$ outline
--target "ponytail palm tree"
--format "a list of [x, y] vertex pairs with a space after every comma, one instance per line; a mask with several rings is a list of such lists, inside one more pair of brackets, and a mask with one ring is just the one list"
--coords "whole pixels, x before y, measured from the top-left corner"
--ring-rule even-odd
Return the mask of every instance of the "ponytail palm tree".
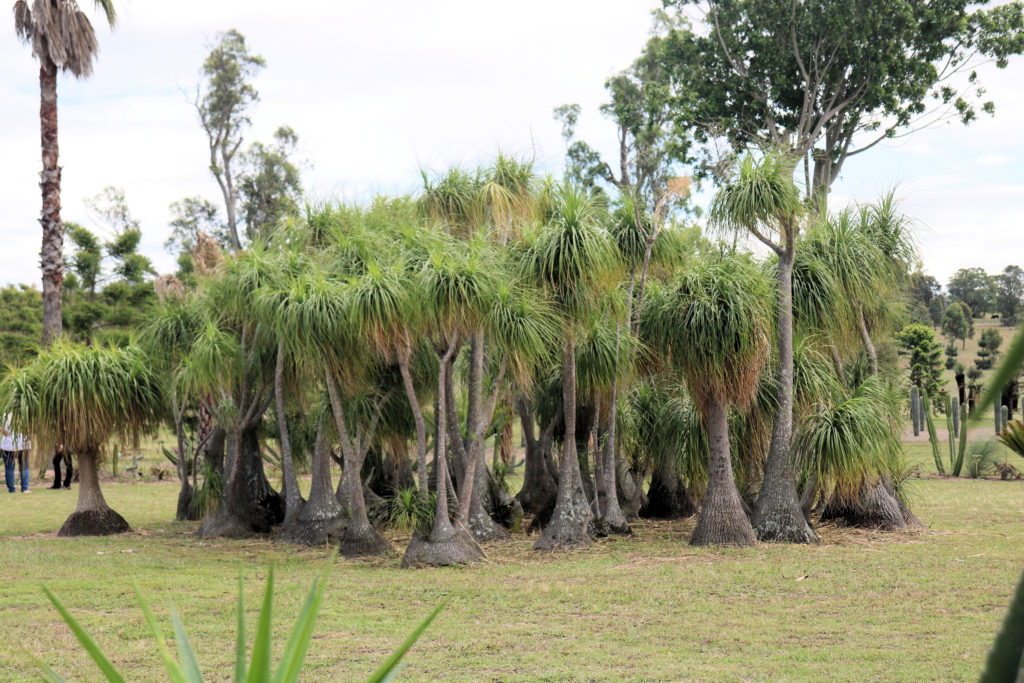
[[559, 462], [558, 492], [552, 519], [534, 546], [537, 550], [551, 550], [587, 545], [589, 541], [588, 526], [592, 518], [590, 505], [585, 496], [573, 435], [576, 430], [576, 337], [583, 331], [582, 323], [596, 311], [600, 294], [614, 286], [620, 266], [618, 255], [610, 238], [600, 225], [604, 215], [603, 208], [581, 188], [565, 185], [554, 192], [550, 220], [536, 234], [527, 237], [523, 255], [523, 266], [526, 273], [548, 292], [560, 312], [563, 350], [561, 362], [563, 418], [566, 436]]
[[10, 373], [0, 384], [0, 411], [11, 414], [15, 429], [32, 435], [38, 444], [63, 444], [66, 450], [78, 455], [80, 483], [77, 507], [59, 530], [59, 536], [107, 535], [131, 530], [124, 518], [108, 506], [100, 489], [97, 468], [104, 446], [114, 437], [124, 440], [136, 440], [144, 430], [158, 422], [162, 403], [161, 384], [149, 361], [136, 346], [117, 349], [58, 342], [45, 349], [27, 365]]
[[900, 438], [902, 426], [899, 416], [900, 396], [877, 377], [870, 377], [851, 392], [839, 387], [831, 398], [818, 404], [799, 431], [796, 446], [799, 462], [807, 479], [817, 483], [825, 508], [822, 517], [841, 518], [852, 525], [900, 529], [916, 521], [898, 497], [892, 482], [900, 478], [903, 453]]
[[803, 210], [798, 191], [792, 180], [793, 165], [791, 160], [776, 154], [767, 154], [758, 160], [749, 156], [742, 161], [737, 174], [726, 183], [714, 198], [711, 209], [711, 222], [724, 230], [736, 233], [748, 233], [771, 249], [778, 257], [776, 297], [777, 371], [777, 408], [773, 422], [771, 443], [767, 457], [762, 485], [755, 510], [753, 525], [760, 540], [806, 543], [816, 541], [817, 537], [802, 514], [797, 493], [792, 455], [794, 398], [793, 383], [793, 266]]
[[[31, 45], [32, 53], [40, 62], [40, 116], [42, 159], [43, 168], [39, 178], [42, 195], [42, 209], [40, 221], [43, 230], [41, 256], [43, 288], [43, 344], [50, 342], [62, 330], [63, 238], [64, 228], [61, 218], [61, 169], [58, 158], [57, 71], [69, 72], [77, 78], [84, 79], [92, 73], [93, 60], [99, 51], [95, 32], [88, 18], [73, 0], [17, 0], [13, 6], [16, 32], [23, 42]], [[95, 7], [102, 11], [109, 26], [114, 27], [116, 14], [111, 0], [94, 0]]]
[[681, 373], [707, 430], [709, 451], [707, 490], [691, 541], [692, 545], [752, 545], [756, 539], [744, 511], [734, 478], [730, 453], [728, 415], [730, 406], [747, 409], [754, 399], [770, 354], [770, 305], [772, 288], [759, 269], [746, 257], [729, 255], [696, 263], [677, 278], [674, 284], [645, 312], [652, 338], [668, 358], [670, 365]]

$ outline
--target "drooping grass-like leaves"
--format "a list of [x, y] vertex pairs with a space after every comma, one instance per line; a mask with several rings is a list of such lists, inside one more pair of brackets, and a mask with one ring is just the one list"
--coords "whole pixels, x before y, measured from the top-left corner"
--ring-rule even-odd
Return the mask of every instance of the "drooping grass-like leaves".
[[[246, 626], [242, 578], [240, 574], [237, 619], [236, 660], [233, 680], [237, 683], [292, 683], [299, 679], [326, 587], [326, 577], [315, 578], [275, 671], [272, 666], [270, 656], [272, 648], [272, 608], [274, 588], [274, 572], [272, 568], [269, 573], [250, 660], [246, 662]], [[138, 601], [155, 640], [170, 680], [176, 683], [202, 683], [204, 679], [195, 653], [173, 605], [169, 606], [179, 660], [173, 657], [166, 643], [163, 630], [136, 587]], [[116, 669], [98, 645], [50, 589], [44, 586], [43, 590], [102, 673], [105, 681], [122, 683], [126, 680]], [[444, 606], [443, 602], [424, 620], [391, 656], [370, 677], [369, 681], [391, 681], [396, 673], [399, 662]], [[40, 662], [44, 678], [53, 682], [62, 683], [64, 679]]]
[[1002, 683], [1022, 680], [1024, 676], [1024, 574], [1022, 574], [1002, 626], [989, 652], [984, 669], [978, 683]]

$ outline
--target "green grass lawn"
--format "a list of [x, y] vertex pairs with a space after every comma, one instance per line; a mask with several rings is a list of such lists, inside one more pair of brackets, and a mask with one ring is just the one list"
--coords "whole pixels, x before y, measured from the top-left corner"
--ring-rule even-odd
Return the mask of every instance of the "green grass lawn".
[[[164, 624], [169, 624], [168, 600], [174, 600], [209, 680], [224, 680], [231, 675], [238, 573], [243, 571], [251, 637], [268, 565], [278, 566], [275, 612], [278, 654], [314, 576], [327, 572], [328, 590], [307, 662], [305, 680], [358, 680], [365, 677], [436, 604], [451, 602], [412, 651], [402, 676], [406, 680], [964, 680], [976, 677], [1022, 567], [1023, 481], [941, 479], [925, 474], [914, 482], [917, 515], [929, 526], [924, 532], [886, 533], [822, 527], [822, 544], [811, 547], [765, 545], [743, 550], [692, 549], [686, 544], [693, 522], [637, 524], [634, 538], [602, 540], [582, 551], [552, 555], [533, 554], [526, 535], [487, 549], [488, 561], [466, 568], [401, 570], [397, 556], [376, 561], [343, 561], [328, 549], [297, 549], [268, 541], [200, 541], [194, 537], [195, 525], [171, 523], [177, 487], [172, 483], [107, 484], [108, 502], [129, 520], [136, 532], [115, 537], [60, 539], [53, 534], [73, 507], [75, 493], [37, 488], [29, 495], [0, 494], [0, 680], [36, 678], [32, 655], [48, 663], [69, 680], [97, 680], [96, 671], [40, 589], [45, 581], [82, 621], [130, 680], [162, 679], [158, 654], [132, 592], [136, 583]], [[401, 550], [408, 538], [392, 537]]]

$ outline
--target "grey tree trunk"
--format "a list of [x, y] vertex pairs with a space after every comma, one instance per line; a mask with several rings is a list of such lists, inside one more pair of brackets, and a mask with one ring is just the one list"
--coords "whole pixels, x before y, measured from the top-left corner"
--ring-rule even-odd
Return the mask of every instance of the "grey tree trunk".
[[870, 362], [872, 376], [878, 374], [878, 362], [876, 349], [871, 339], [863, 312], [861, 306], [857, 305], [858, 321], [860, 335]]
[[[482, 558], [483, 554], [470, 535], [464, 528], [457, 529], [452, 526], [449, 514], [448, 497], [445, 493], [448, 489], [448, 466], [446, 452], [446, 429], [439, 427], [435, 444], [435, 467], [437, 498], [433, 525], [428, 538], [414, 533], [402, 561], [402, 567], [411, 567], [424, 565], [439, 566], [471, 562]], [[447, 424], [446, 371], [455, 348], [454, 341], [440, 360], [438, 383], [438, 412], [436, 419], [438, 426]]]
[[125, 519], [107, 505], [99, 485], [97, 466], [98, 456], [97, 449], [83, 451], [78, 454], [79, 470], [79, 491], [76, 509], [65, 521], [58, 533], [62, 537], [97, 535], [107, 535], [126, 532], [131, 530]]
[[229, 441], [234, 451], [233, 464], [218, 505], [204, 517], [198, 534], [202, 537], [244, 538], [267, 533], [284, 520], [284, 500], [270, 485], [265, 473], [258, 435], [259, 419], [250, 424], [245, 425], [236, 430]]
[[294, 517], [284, 523], [281, 533], [281, 539], [289, 543], [308, 546], [318, 546], [340, 541], [345, 528], [345, 518], [343, 510], [336, 497], [331, 474], [331, 459], [325, 434], [323, 419], [318, 419], [316, 441], [312, 459], [312, 479], [309, 499]]
[[344, 411], [336, 381], [330, 370], [325, 370], [326, 380], [333, 414], [342, 451], [344, 466], [343, 474], [347, 479], [351, 518], [340, 542], [340, 554], [349, 558], [387, 554], [391, 549], [390, 545], [376, 531], [369, 522], [362, 484], [360, 477], [363, 454], [357, 451], [357, 445], [352, 441], [346, 422]]
[[285, 351], [284, 341], [280, 340], [278, 345], [275, 369], [275, 403], [280, 440], [285, 510], [284, 523], [290, 521], [299, 511], [304, 503], [299, 490], [294, 464], [290, 439], [287, 422], [284, 389], [283, 367]]
[[709, 444], [709, 466], [707, 490], [690, 544], [695, 546], [722, 545], [752, 546], [755, 542], [755, 535], [743, 508], [742, 502], [734, 480], [729, 446], [728, 423], [728, 407], [724, 402], [712, 401], [707, 407], [706, 421]]
[[612, 387], [612, 399], [608, 412], [605, 441], [601, 455], [602, 461], [601, 473], [602, 481], [599, 491], [599, 496], [603, 495], [603, 500], [599, 500], [602, 516], [602, 520], [610, 532], [623, 535], [632, 535], [631, 529], [619, 503], [617, 487], [616, 439], [617, 401], [617, 380]]
[[800, 543], [817, 542], [817, 536], [808, 524], [801, 510], [791, 457], [794, 401], [793, 384], [793, 343], [792, 278], [794, 247], [791, 239], [786, 248], [778, 253], [778, 301], [777, 308], [778, 340], [778, 370], [777, 407], [773, 422], [772, 435], [761, 488], [754, 513], [753, 526], [759, 540]]
[[409, 352], [399, 355], [398, 363], [408, 401], [414, 418], [417, 441], [417, 448], [416, 455], [417, 459], [419, 495], [423, 501], [428, 500], [429, 493], [428, 474], [426, 456], [427, 439], [425, 421], [416, 394], [409, 366]]
[[557, 493], [557, 481], [547, 461], [550, 457], [553, 436], [560, 414], [556, 415], [546, 427], [538, 440], [535, 430], [535, 424], [531, 408], [524, 399], [517, 397], [515, 406], [520, 418], [524, 438], [526, 442], [525, 455], [524, 482], [516, 497], [527, 514], [535, 515], [553, 503]]
[[[177, 450], [177, 471], [181, 485], [176, 507], [176, 520], [181, 521], [197, 519], [193, 503], [193, 488], [189, 480], [188, 464], [189, 460], [186, 450], [185, 436], [183, 426], [183, 408], [179, 405], [176, 395], [172, 395], [172, 411], [174, 415]], [[193, 470], [196, 465], [193, 457]]]
[[534, 546], [535, 550], [553, 550], [587, 546], [591, 542], [588, 529], [591, 519], [590, 505], [585, 495], [576, 450], [575, 435], [576, 413], [576, 377], [575, 346], [571, 330], [565, 346], [562, 365], [563, 399], [563, 413], [565, 428], [562, 453], [559, 464], [559, 479], [555, 505], [552, 519]]

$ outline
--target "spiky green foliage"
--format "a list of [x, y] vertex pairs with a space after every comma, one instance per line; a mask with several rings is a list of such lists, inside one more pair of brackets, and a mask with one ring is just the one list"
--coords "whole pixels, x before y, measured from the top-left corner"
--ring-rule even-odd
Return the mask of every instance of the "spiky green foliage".
[[687, 484], [692, 495], [700, 495], [706, 485], [709, 450], [706, 433], [699, 413], [678, 385], [665, 376], [650, 378], [636, 384], [626, 398], [624, 409], [619, 412], [621, 426], [619, 433], [625, 451], [634, 466], [644, 471], [678, 472]]
[[1022, 574], [1010, 603], [1006, 616], [987, 657], [984, 669], [979, 679], [980, 683], [1001, 683], [1009, 681], [1019, 681], [1024, 675], [1024, 574]]
[[772, 283], [748, 256], [724, 254], [719, 257], [693, 263], [665, 290], [645, 300], [641, 326], [642, 337], [653, 347], [660, 350], [686, 379], [687, 387], [702, 411], [710, 399], [747, 408], [758, 390], [760, 377], [769, 358], [771, 325]]
[[558, 322], [554, 307], [541, 291], [525, 283], [510, 281], [499, 281], [490, 304], [485, 313], [482, 322], [486, 337], [496, 350], [498, 355], [506, 359], [509, 375], [521, 389], [531, 384], [535, 368], [552, 363], [557, 354]]
[[142, 432], [158, 422], [163, 400], [163, 387], [149, 360], [137, 346], [114, 348], [76, 344], [68, 341], [61, 341], [51, 345], [26, 365], [12, 371], [0, 384], [0, 414], [10, 413], [16, 431], [31, 434], [39, 444], [63, 444], [71, 452], [98, 453], [106, 442], [115, 436], [124, 441], [135, 441]]
[[761, 241], [781, 246], [789, 239], [794, 239], [803, 207], [798, 190], [792, 180], [793, 161], [778, 153], [767, 153], [758, 158], [749, 154], [741, 160], [737, 171], [721, 188], [713, 200], [710, 211], [710, 225], [729, 233], [749, 232]]
[[795, 451], [804, 476], [816, 478], [821, 491], [829, 491], [834, 499], [845, 502], [855, 502], [863, 487], [879, 482], [880, 478], [889, 474], [890, 463], [902, 454], [899, 420], [901, 397], [877, 377], [871, 377], [851, 392], [839, 387], [829, 401], [818, 404], [814, 412], [799, 428], [795, 442]]
[[607, 233], [600, 228], [605, 210], [599, 201], [580, 188], [566, 185], [558, 188], [554, 194], [551, 218], [543, 227], [526, 235], [522, 250], [522, 262], [526, 275], [549, 292], [567, 316], [581, 318], [596, 305], [601, 293], [609, 288], [616, 280], [621, 266], [617, 251]]
[[[291, 683], [299, 680], [327, 583], [326, 578], [315, 579], [305, 600], [276, 668], [271, 665], [272, 635], [272, 611], [274, 591], [274, 568], [269, 572], [250, 659], [246, 662], [246, 627], [243, 582], [240, 574], [237, 608], [236, 662], [233, 680], [237, 683]], [[174, 658], [166, 644], [164, 631], [137, 588], [136, 595], [170, 679], [176, 683], [200, 683], [204, 681], [195, 652], [176, 613], [173, 602], [170, 607], [174, 636], [178, 652], [178, 661]], [[72, 630], [76, 638], [96, 664], [106, 681], [121, 683], [125, 680], [95, 641], [49, 588], [43, 586], [44, 592]], [[367, 680], [377, 682], [393, 680], [401, 659], [422, 634], [444, 606], [443, 602], [421, 623], [388, 659]], [[55, 683], [63, 683], [63, 678], [43, 664], [44, 677]]]
[[428, 500], [419, 495], [417, 490], [413, 488], [397, 490], [394, 497], [390, 502], [388, 517], [388, 524], [401, 531], [428, 534], [433, 524], [434, 514], [436, 503], [436, 493], [431, 493]]

